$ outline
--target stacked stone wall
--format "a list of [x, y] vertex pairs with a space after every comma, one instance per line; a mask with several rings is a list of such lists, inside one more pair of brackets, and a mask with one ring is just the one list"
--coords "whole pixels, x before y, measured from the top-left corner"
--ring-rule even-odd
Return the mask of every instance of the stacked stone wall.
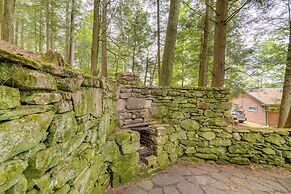
[[[137, 150], [128, 150], [125, 154], [119, 148], [120, 144], [115, 141], [117, 122], [115, 103], [115, 88], [113, 83], [84, 75], [70, 69], [58, 67], [53, 65], [30, 60], [20, 56], [0, 50], [0, 193], [101, 193], [105, 193], [105, 189], [113, 182], [117, 185], [127, 182], [134, 178], [136, 174], [139, 160]], [[112, 177], [112, 173], [116, 171], [123, 175]], [[130, 176], [125, 180], [126, 176]]]
[[[291, 163], [290, 158], [291, 152], [291, 130], [285, 129], [260, 129], [235, 127], [229, 127], [231, 119], [230, 113], [229, 92], [227, 89], [213, 88], [161, 88], [126, 85], [120, 87], [118, 95], [117, 108], [121, 126], [126, 126], [135, 125], [138, 123], [150, 123], [153, 121], [160, 123], [170, 124], [178, 135], [178, 148], [175, 150], [181, 159], [199, 162], [207, 160], [223, 163], [245, 164], [256, 163], [270, 165], [283, 166], [289, 168]], [[169, 155], [163, 159], [170, 160]]]

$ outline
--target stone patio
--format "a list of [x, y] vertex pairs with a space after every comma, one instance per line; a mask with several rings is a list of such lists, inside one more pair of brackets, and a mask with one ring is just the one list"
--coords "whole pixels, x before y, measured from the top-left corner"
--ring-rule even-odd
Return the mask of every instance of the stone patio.
[[269, 167], [247, 166], [224, 165], [210, 164], [191, 164], [183, 162], [178, 162], [177, 164], [163, 171], [148, 179], [141, 180], [132, 184], [109, 191], [110, 194], [201, 194], [222, 194], [226, 193], [233, 194], [240, 194], [279, 193], [291, 193], [291, 172], [282, 168]]

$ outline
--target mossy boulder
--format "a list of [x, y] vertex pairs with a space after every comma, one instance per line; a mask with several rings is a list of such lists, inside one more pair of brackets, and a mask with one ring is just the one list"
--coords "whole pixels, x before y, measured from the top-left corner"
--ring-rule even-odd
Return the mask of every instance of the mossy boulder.
[[0, 191], [1, 193], [5, 191], [7, 189], [13, 185], [11, 185], [11, 180], [14, 180], [18, 178], [26, 168], [28, 165], [26, 161], [20, 160], [12, 160], [10, 161], [5, 162], [1, 164], [0, 165]]
[[263, 148], [262, 151], [266, 154], [271, 155], [275, 155], [276, 153], [276, 151], [271, 148]]
[[79, 117], [87, 114], [91, 114], [95, 117], [100, 117], [102, 113], [102, 93], [101, 89], [91, 88], [87, 89], [83, 89], [76, 92], [72, 94], [73, 103], [76, 116]]
[[5, 63], [1, 63], [0, 66], [0, 70], [1, 74], [0, 78], [0, 82], [8, 84], [16, 87], [22, 90], [44, 89], [45, 90], [57, 90], [56, 79], [55, 81], [54, 77], [46, 73], [44, 73], [37, 71], [25, 68], [18, 65]]
[[201, 132], [199, 135], [203, 137], [205, 139], [210, 141], [211, 140], [215, 139], [216, 136], [215, 133], [211, 132]]
[[29, 169], [26, 170], [26, 174], [29, 176], [38, 176], [43, 173], [50, 168], [51, 168], [57, 165], [61, 162], [70, 154], [75, 150], [77, 149], [79, 145], [83, 142], [87, 134], [86, 132], [83, 132], [79, 133], [73, 138], [61, 144], [57, 144], [44, 150], [42, 150], [38, 152], [30, 159], [29, 164], [30, 164]]
[[196, 153], [194, 156], [199, 158], [211, 160], [218, 160], [218, 156], [215, 154], [200, 153]]
[[113, 161], [111, 165], [110, 164], [110, 169], [112, 172], [112, 184], [114, 187], [123, 184], [127, 183], [133, 180], [137, 177], [139, 170], [139, 165], [138, 167], [139, 161], [139, 155], [136, 151], [135, 153], [123, 155], [120, 155], [116, 161]]
[[248, 152], [247, 148], [239, 145], [232, 145], [234, 146], [229, 146], [228, 149], [229, 152], [233, 154], [244, 154]]
[[33, 114], [37, 114], [46, 112], [52, 109], [53, 107], [53, 105], [44, 105], [40, 106], [36, 105], [25, 105], [13, 109], [9, 111], [4, 113], [5, 114], [0, 114], [0, 121], [6, 121], [11, 120], [18, 119], [25, 116]]
[[197, 121], [189, 119], [185, 119], [187, 120], [182, 121], [180, 125], [184, 130], [188, 130], [189, 131], [194, 130], [198, 130], [200, 127], [199, 123]]
[[59, 102], [62, 98], [61, 94], [60, 93], [50, 92], [52, 93], [44, 92], [35, 92], [31, 94], [28, 92], [29, 93], [24, 92], [26, 93], [22, 93], [21, 98], [21, 102], [26, 104], [37, 105], [44, 105], [51, 104], [57, 102]]
[[4, 192], [7, 194], [26, 194], [27, 189], [28, 185], [28, 182], [25, 176], [23, 175], [19, 176], [19, 177], [16, 184], [10, 188], [6, 191]]
[[244, 158], [236, 157], [235, 158], [231, 158], [229, 161], [232, 163], [242, 165], [246, 165], [250, 164], [250, 162], [248, 158]]
[[[20, 94], [18, 89], [4, 86], [2, 85], [0, 85], [0, 109], [10, 109], [15, 107], [20, 106]], [[1, 74], [0, 76], [1, 78]]]
[[57, 86], [59, 90], [68, 91], [74, 92], [75, 91], [81, 88], [81, 84], [82, 84], [84, 79], [82, 79], [84, 78], [80, 76], [76, 78], [61, 78], [57, 79]]
[[278, 134], [271, 134], [271, 135], [265, 138], [265, 141], [273, 144], [278, 145], [278, 146], [286, 143], [286, 141], [283, 137]]
[[54, 187], [58, 189], [62, 188], [68, 181], [73, 179], [84, 170], [89, 162], [94, 156], [95, 152], [91, 149], [86, 149], [79, 155], [73, 156], [69, 158], [68, 158], [61, 164], [54, 169], [54, 173], [51, 176], [54, 183]]
[[252, 143], [257, 142], [262, 142], [264, 141], [264, 137], [259, 133], [247, 133], [243, 135], [242, 138], [244, 140], [250, 142], [254, 142]]
[[230, 139], [227, 139], [217, 138], [215, 139], [211, 141], [210, 140], [210, 145], [217, 146], [217, 147], [224, 146], [230, 146], [232, 143]]
[[70, 139], [75, 136], [76, 133], [78, 129], [77, 120], [76, 122], [75, 116], [73, 112], [69, 112], [67, 113], [61, 114], [57, 114], [55, 115], [51, 124], [49, 128], [49, 132], [48, 140], [50, 144], [50, 145], [63, 142]]
[[21, 119], [5, 122], [0, 124], [0, 163], [20, 153], [28, 150], [34, 147], [42, 141], [51, 122], [53, 118], [54, 113], [51, 111], [42, 114], [38, 114], [30, 115]]

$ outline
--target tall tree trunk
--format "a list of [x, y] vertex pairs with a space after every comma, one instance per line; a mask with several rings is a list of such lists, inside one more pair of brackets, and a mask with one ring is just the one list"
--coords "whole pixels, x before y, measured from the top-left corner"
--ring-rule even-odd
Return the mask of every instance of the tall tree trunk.
[[45, 7], [46, 11], [46, 51], [49, 51], [51, 47], [50, 43], [51, 43], [50, 37], [51, 39], [50, 30], [50, 0], [46, 0], [46, 2], [44, 3], [46, 3]]
[[102, 0], [102, 8], [103, 6], [102, 15], [102, 46], [101, 50], [102, 48], [101, 69], [101, 76], [106, 77], [107, 77], [107, 44], [107, 12], [108, 0]]
[[227, 27], [227, 23], [226, 18], [227, 20], [228, 4], [228, 0], [220, 0], [216, 1], [216, 13], [217, 11], [215, 28], [214, 41], [214, 53], [213, 66], [212, 75], [213, 73], [211, 86], [214, 87], [222, 87], [224, 86], [225, 74], [225, 61], [226, 39]]
[[158, 48], [157, 53], [157, 58], [158, 74], [158, 80], [160, 80], [161, 63], [161, 48], [160, 33], [160, 0], [157, 0], [157, 48], [158, 46], [157, 50]]
[[13, 0], [5, 0], [4, 3], [4, 16], [2, 26], [2, 33], [1, 31], [2, 36], [2, 40], [6, 41], [13, 42], [13, 16], [15, 1]]
[[[281, 102], [279, 120], [278, 127], [291, 127], [291, 113], [290, 109], [291, 103], [291, 18], [290, 14], [291, 14], [290, 6], [290, 2], [288, 2], [289, 20], [289, 43], [288, 47], [287, 60], [285, 74], [284, 84], [283, 89], [283, 93]], [[289, 114], [289, 118], [288, 119], [288, 114]]]
[[15, 22], [15, 32], [14, 43], [17, 48], [18, 46], [18, 44], [19, 40], [18, 42], [19, 38], [18, 40], [19, 34], [19, 24], [18, 17]]
[[1, 34], [0, 32], [1, 38], [2, 40], [2, 30], [3, 24], [4, 10], [4, 0], [0, 0], [0, 30]]
[[174, 57], [175, 49], [177, 34], [177, 28], [179, 15], [180, 5], [180, 0], [171, 0], [170, 3], [170, 10], [168, 20], [166, 38], [164, 50], [162, 63], [161, 70], [159, 85], [162, 86], [170, 86], [172, 78], [172, 74], [174, 61]]
[[66, 0], [66, 11], [65, 9], [66, 15], [66, 33], [65, 37], [66, 35], [65, 40], [65, 63], [67, 63], [68, 65], [69, 61], [69, 44], [70, 36], [69, 38], [70, 34], [70, 29], [69, 25], [70, 21], [70, 0]]
[[132, 57], [132, 73], [135, 73], [135, 61], [136, 47], [137, 45], [135, 44], [137, 44], [135, 40], [134, 45]]
[[75, 18], [75, 0], [72, 0], [71, 10], [71, 14], [70, 29], [70, 36], [69, 53], [69, 63], [72, 67], [74, 63], [74, 32], [75, 24], [74, 25]]
[[99, 37], [100, 27], [99, 16], [100, 0], [94, 0], [94, 12], [93, 29], [93, 36], [91, 52], [91, 73], [93, 76], [97, 76], [97, 65], [98, 61], [99, 43]]
[[149, 49], [147, 49], [147, 55], [146, 62], [145, 75], [144, 80], [144, 84], [145, 86], [147, 81], [147, 77], [149, 66]]
[[[208, 45], [209, 27], [209, 21], [210, 23], [209, 14], [209, 6], [206, 5], [205, 15], [204, 28], [204, 32], [202, 44], [202, 50], [200, 56], [199, 76], [198, 85], [200, 87], [206, 87], [207, 85], [207, 81], [208, 75], [207, 77], [208, 71]], [[209, 0], [206, 0], [206, 4], [209, 4]]]
[[40, 8], [41, 6], [40, 10], [39, 14], [40, 12], [39, 19], [39, 47], [38, 45], [39, 49], [39, 53], [42, 53], [43, 51], [43, 30], [42, 32], [43, 28], [43, 9], [42, 11], [43, 4], [43, 0], [40, 1]]
[[24, 48], [24, 22], [25, 21], [21, 20], [21, 24], [20, 39], [20, 46], [23, 50]]

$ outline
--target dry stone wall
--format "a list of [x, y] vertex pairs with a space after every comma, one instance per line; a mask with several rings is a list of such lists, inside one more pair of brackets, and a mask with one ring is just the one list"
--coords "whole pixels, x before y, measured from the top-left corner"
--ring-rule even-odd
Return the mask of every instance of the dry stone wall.
[[[201, 89], [203, 88], [161, 88], [124, 85], [119, 88], [117, 107], [121, 126], [130, 126], [139, 123], [150, 123], [153, 121], [160, 123], [170, 124], [175, 130], [174, 135], [178, 134], [178, 147], [173, 150], [177, 153], [178, 157], [186, 160], [199, 162], [207, 160], [223, 163], [245, 164], [256, 163], [270, 165], [283, 166], [289, 168], [291, 163], [290, 157], [291, 153], [291, 130], [285, 129], [259, 129], [232, 127], [228, 127], [230, 119], [230, 114], [229, 91], [225, 89], [213, 88]], [[168, 153], [163, 155], [162, 160], [171, 162], [169, 153], [162, 149], [162, 153]], [[162, 141], [168, 141], [169, 137], [167, 138]]]
[[[117, 125], [115, 101], [115, 91], [114, 84], [108, 81], [86, 76], [72, 70], [30, 60], [20, 56], [0, 50], [0, 183], [0, 193], [46, 193], [105, 193], [105, 189], [113, 182], [117, 185], [128, 182], [137, 175], [139, 161], [137, 149], [120, 149], [121, 143], [115, 140], [119, 133], [115, 132]], [[134, 134], [129, 142], [139, 147], [138, 134]], [[125, 131], [126, 134], [133, 134]], [[113, 172], [117, 172], [112, 177]]]

